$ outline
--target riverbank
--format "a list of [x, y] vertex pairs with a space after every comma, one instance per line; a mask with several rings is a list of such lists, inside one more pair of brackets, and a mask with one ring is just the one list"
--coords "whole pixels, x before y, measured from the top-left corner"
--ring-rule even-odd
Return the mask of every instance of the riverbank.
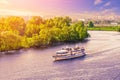
[[79, 43], [85, 43], [89, 40], [87, 38], [81, 41], [75, 41], [63, 42], [59, 42], [49, 45], [39, 46], [35, 46], [28, 48], [23, 48], [15, 50], [4, 51], [0, 52], [0, 55], [8, 55], [17, 54], [21, 52], [22, 51], [24, 51], [32, 48], [35, 49], [41, 49], [39, 50], [47, 49], [51, 47], [56, 47], [62, 45], [67, 45]]
[[12, 50], [0, 52], [0, 56], [3, 55], [8, 55], [17, 54], [21, 52], [22, 50], [26, 50], [24, 49], [20, 49], [18, 50]]

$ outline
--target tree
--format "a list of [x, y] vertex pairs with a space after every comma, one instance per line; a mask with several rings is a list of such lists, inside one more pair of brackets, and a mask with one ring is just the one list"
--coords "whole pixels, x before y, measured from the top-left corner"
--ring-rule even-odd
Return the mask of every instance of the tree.
[[24, 31], [26, 26], [25, 21], [22, 17], [15, 16], [11, 16], [7, 18], [6, 18], [4, 22], [4, 26], [10, 26], [10, 28], [14, 31], [19, 31], [17, 32], [21, 35], [24, 35]]
[[117, 29], [118, 32], [120, 32], [120, 26], [118, 26]]
[[51, 39], [51, 35], [49, 29], [42, 29], [40, 32], [40, 36], [39, 34], [41, 45], [44, 46], [42, 45], [46, 45], [50, 44]]
[[5, 51], [17, 49], [23, 48], [27, 48], [36, 46], [38, 47], [51, 45], [58, 42], [78, 41], [83, 40], [87, 37], [88, 33], [87, 34], [87, 29], [88, 28], [84, 27], [84, 22], [79, 21], [79, 22], [71, 24], [72, 20], [70, 17], [57, 17], [49, 19], [44, 20], [39, 16], [32, 16], [31, 19], [28, 20], [26, 24], [25, 20], [22, 17], [12, 16], [5, 18], [0, 18], [0, 51]]
[[61, 29], [59, 28], [54, 27], [50, 29], [49, 33], [51, 37], [51, 40], [50, 41], [52, 45], [53, 43], [61, 41]]
[[94, 24], [91, 20], [88, 24], [88, 27], [93, 28], [94, 26]]
[[11, 50], [22, 48], [21, 47], [21, 37], [20, 36], [16, 34], [11, 31], [7, 31], [5, 32], [1, 32], [0, 37], [0, 51], [3, 51], [8, 50], [6, 51]]
[[28, 24], [34, 24], [39, 25], [43, 23], [44, 22], [42, 18], [39, 16], [32, 16], [30, 20], [28, 20]]
[[32, 35], [37, 34], [39, 34], [40, 30], [40, 26], [35, 24], [27, 24], [25, 31], [25, 35], [28, 37], [32, 37]]
[[80, 21], [78, 22], [77, 22], [72, 25], [73, 27], [74, 34], [77, 34], [75, 36], [75, 40], [83, 40], [88, 36], [87, 29], [88, 28], [84, 27], [84, 23]]

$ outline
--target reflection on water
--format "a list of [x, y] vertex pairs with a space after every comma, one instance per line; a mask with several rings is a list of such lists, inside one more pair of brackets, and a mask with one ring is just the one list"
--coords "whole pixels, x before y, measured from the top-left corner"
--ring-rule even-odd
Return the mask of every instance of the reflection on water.
[[76, 45], [84, 46], [86, 48], [87, 56], [80, 58], [62, 61], [57, 61], [56, 63], [52, 57], [53, 54], [58, 50], [66, 46], [66, 44], [49, 48], [47, 49], [39, 50], [41, 49], [36, 49], [22, 50], [20, 54], [8, 55], [4, 55], [0, 56], [0, 80], [84, 80], [82, 79], [87, 80], [114, 80], [112, 79], [120, 80], [120, 76], [118, 76], [120, 73], [120, 60], [119, 62], [120, 56], [120, 33], [115, 32], [97, 31], [90, 31], [91, 36], [92, 37], [88, 38], [88, 42], [83, 43], [69, 44], [70, 47], [74, 47]]

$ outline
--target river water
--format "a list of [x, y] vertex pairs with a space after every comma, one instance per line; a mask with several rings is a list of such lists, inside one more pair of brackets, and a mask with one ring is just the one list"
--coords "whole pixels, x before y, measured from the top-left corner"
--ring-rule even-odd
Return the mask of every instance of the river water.
[[[45, 49], [37, 49], [21, 50], [19, 54], [8, 55], [4, 55], [0, 56], [0, 80], [120, 80], [120, 33], [116, 32], [96, 31], [89, 31], [89, 32], [91, 36], [92, 37], [88, 38], [88, 41], [83, 43], [70, 44], [66, 44], [49, 48]], [[71, 59], [73, 60], [57, 61], [56, 63], [52, 57], [52, 56], [55, 52], [63, 47], [65, 47], [67, 45], [72, 47], [76, 45], [83, 46], [86, 48], [87, 56], [83, 58]]]

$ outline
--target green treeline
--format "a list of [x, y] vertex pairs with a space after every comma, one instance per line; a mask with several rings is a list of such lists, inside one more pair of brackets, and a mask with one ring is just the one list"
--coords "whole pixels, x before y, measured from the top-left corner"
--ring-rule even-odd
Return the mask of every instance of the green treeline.
[[120, 26], [94, 26], [94, 24], [91, 20], [89, 23], [88, 21], [88, 30], [92, 30], [101, 31], [116, 31], [120, 32]]
[[88, 28], [84, 27], [84, 23], [79, 21], [80, 22], [72, 23], [72, 19], [68, 17], [56, 17], [49, 19], [44, 19], [38, 16], [33, 16], [28, 20], [27, 21], [21, 17], [15, 16], [9, 16], [11, 17], [1, 18], [0, 19], [0, 51], [6, 51], [19, 49], [23, 48], [38, 47], [46, 46], [54, 44], [60, 42], [68, 42], [79, 41], [83, 40], [88, 37], [87, 29]]

